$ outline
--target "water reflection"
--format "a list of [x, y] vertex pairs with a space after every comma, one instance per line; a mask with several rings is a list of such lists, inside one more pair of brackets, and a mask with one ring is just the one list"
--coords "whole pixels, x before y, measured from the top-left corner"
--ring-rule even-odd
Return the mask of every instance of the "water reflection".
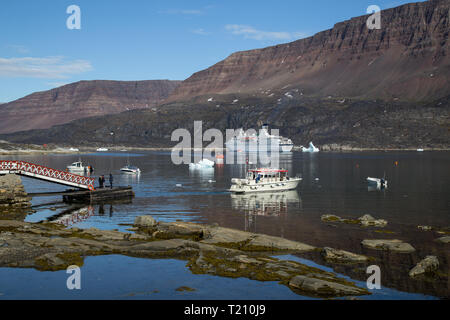
[[120, 176], [120, 181], [122, 184], [133, 185], [138, 184], [140, 183], [141, 175], [142, 174], [134, 174], [126, 173], [122, 173]]
[[46, 221], [64, 225], [64, 226], [68, 227], [83, 221], [87, 220], [89, 217], [94, 216], [95, 212], [94, 208], [91, 204], [89, 206], [73, 208], [66, 210], [54, 215], [47, 218]]
[[301, 208], [301, 198], [296, 190], [291, 190], [289, 191], [269, 193], [234, 194], [231, 194], [231, 200], [232, 208], [238, 210], [242, 210], [247, 214], [265, 216], [278, 216], [286, 214], [290, 208]]
[[189, 176], [195, 178], [197, 181], [202, 182], [213, 182], [214, 180], [214, 176], [215, 170], [213, 166], [212, 168], [208, 168], [196, 169], [189, 168]]

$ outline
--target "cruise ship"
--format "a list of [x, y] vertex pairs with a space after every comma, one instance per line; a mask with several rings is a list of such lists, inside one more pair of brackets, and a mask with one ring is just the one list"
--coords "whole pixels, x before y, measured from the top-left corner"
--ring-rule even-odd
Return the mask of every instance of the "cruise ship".
[[261, 129], [259, 135], [255, 134], [247, 134], [241, 127], [238, 134], [226, 142], [226, 148], [231, 151], [247, 151], [254, 152], [260, 150], [264, 150], [271, 151], [271, 146], [278, 143], [279, 147], [279, 151], [284, 152], [290, 152], [294, 145], [291, 139], [281, 136], [271, 135], [268, 130], [268, 125], [264, 124]]

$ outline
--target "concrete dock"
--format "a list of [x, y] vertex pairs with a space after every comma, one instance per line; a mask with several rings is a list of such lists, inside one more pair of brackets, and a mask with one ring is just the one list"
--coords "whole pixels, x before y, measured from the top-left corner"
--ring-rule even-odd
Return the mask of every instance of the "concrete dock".
[[91, 191], [76, 191], [68, 193], [63, 193], [63, 201], [67, 203], [86, 203], [101, 202], [122, 199], [131, 198], [135, 195], [133, 191], [131, 186], [122, 187], [118, 187], [108, 188], [101, 188]]

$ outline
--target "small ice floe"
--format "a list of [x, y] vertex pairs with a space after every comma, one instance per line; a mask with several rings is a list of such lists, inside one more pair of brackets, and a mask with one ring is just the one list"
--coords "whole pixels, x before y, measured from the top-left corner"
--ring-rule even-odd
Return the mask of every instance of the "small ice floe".
[[182, 184], [176, 184], [176, 187], [182, 187]]
[[215, 183], [217, 181], [213, 180], [208, 180], [209, 183]]
[[76, 152], [80, 151], [78, 150], [80, 149], [76, 148], [71, 147], [70, 149], [69, 147], [69, 151]]
[[302, 152], [310, 152], [312, 153], [319, 152], [319, 148], [315, 147], [311, 141], [308, 148], [304, 147], [302, 147]]
[[208, 159], [203, 159], [196, 163], [190, 163], [189, 166], [190, 169], [204, 169], [213, 168], [215, 162]]
[[211, 102], [213, 101], [213, 98], [211, 97], [206, 101]]
[[238, 102], [240, 100], [237, 99], [233, 100], [232, 104], [233, 103], [234, 104]]
[[284, 95], [289, 98], [291, 99], [294, 97], [289, 93], [291, 92], [286, 92]]
[[416, 152], [423, 152], [425, 150], [421, 148], [420, 148], [416, 150], [418, 151]]
[[319, 178], [315, 178], [315, 181], [319, 181], [320, 179]]

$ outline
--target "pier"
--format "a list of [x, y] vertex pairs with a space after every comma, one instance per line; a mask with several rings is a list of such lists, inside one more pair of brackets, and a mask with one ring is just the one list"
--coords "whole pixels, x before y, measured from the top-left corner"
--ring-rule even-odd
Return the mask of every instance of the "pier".
[[28, 196], [43, 196], [62, 195], [65, 203], [89, 203], [102, 202], [135, 197], [131, 186], [121, 186], [110, 188], [107, 187], [95, 189], [94, 185], [95, 179], [91, 177], [87, 177], [60, 170], [49, 168], [44, 166], [23, 161], [18, 161], [0, 160], [0, 175], [5, 175], [14, 174], [58, 184], [74, 187], [81, 190], [73, 189], [61, 192], [39, 193], [33, 193]]

